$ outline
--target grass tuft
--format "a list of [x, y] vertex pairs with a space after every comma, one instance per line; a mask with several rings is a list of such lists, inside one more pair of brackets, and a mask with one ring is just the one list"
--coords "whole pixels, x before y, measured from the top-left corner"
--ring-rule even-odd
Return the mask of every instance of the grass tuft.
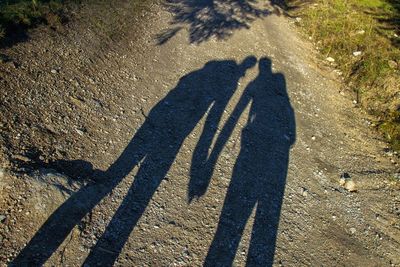
[[300, 24], [309, 36], [314, 40], [318, 50], [322, 53], [322, 57], [333, 57], [338, 67], [342, 72], [346, 81], [357, 94], [359, 103], [371, 114], [375, 116], [377, 127], [393, 146], [396, 150], [400, 151], [400, 27], [400, 2], [396, 0], [312, 0], [308, 1], [292, 0], [287, 0], [291, 15], [301, 17]]
[[62, 13], [65, 1], [61, 0], [0, 0], [0, 41], [11, 36], [16, 33], [25, 31], [29, 28], [36, 26], [39, 24], [48, 24], [50, 27], [57, 28], [61, 25], [63, 15]]

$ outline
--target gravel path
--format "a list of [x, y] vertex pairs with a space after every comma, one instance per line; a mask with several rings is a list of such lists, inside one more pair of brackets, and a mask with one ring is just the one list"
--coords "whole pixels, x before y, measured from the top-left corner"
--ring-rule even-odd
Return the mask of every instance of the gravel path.
[[2, 50], [11, 60], [0, 65], [2, 150], [1, 156], [4, 173], [0, 171], [0, 263], [18, 266], [193, 266], [400, 266], [400, 206], [399, 183], [393, 175], [399, 160], [386, 147], [369, 125], [368, 117], [358, 109], [333, 69], [319, 61], [313, 46], [295, 31], [294, 21], [285, 17], [276, 5], [250, 4], [240, 1], [208, 1], [172, 0], [161, 3], [125, 1], [83, 7], [62, 33], [43, 28], [35, 30], [30, 41]]

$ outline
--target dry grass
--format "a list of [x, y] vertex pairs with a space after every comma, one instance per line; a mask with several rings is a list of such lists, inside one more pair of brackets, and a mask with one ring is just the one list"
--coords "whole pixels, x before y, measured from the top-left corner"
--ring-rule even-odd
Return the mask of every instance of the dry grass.
[[[300, 24], [306, 32], [315, 42], [323, 57], [333, 57], [337, 66], [342, 72], [348, 84], [358, 94], [360, 105], [376, 118], [376, 124], [392, 145], [394, 149], [400, 150], [400, 44], [399, 22], [400, 6], [399, 1], [387, 0], [316, 0], [310, 1], [288, 0], [288, 4], [291, 8], [290, 14], [302, 18]], [[354, 52], [362, 52], [357, 57]]]

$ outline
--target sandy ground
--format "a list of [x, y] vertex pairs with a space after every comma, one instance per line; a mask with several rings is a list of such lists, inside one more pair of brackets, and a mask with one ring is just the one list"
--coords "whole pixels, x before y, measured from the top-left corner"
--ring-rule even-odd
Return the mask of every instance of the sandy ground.
[[279, 9], [270, 5], [249, 6], [239, 1], [221, 2], [178, 0], [163, 4], [146, 2], [140, 5], [131, 1], [117, 1], [109, 5], [84, 6], [61, 33], [42, 27], [33, 31], [31, 40], [2, 50], [11, 60], [0, 64], [1, 109], [0, 236], [0, 264], [22, 266], [193, 266], [400, 266], [400, 206], [399, 183], [395, 178], [398, 158], [372, 129], [367, 116], [358, 109], [333, 69], [318, 61], [315, 50], [306, 37], [298, 34], [292, 20], [279, 15]]

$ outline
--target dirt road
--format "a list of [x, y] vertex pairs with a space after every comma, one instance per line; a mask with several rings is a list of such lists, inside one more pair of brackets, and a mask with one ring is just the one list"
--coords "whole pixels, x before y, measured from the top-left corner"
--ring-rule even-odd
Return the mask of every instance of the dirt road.
[[32, 40], [3, 50], [13, 61], [1, 65], [2, 123], [2, 154], [4, 169], [20, 168], [0, 175], [1, 203], [0, 262], [17, 266], [112, 266], [301, 266], [400, 266], [400, 205], [399, 184], [393, 176], [397, 159], [369, 126], [368, 118], [355, 107], [352, 97], [333, 70], [319, 61], [311, 43], [296, 32], [293, 20], [280, 15], [279, 8], [272, 4], [247, 4], [241, 1], [200, 1], [178, 0], [164, 3], [147, 3], [141, 12], [129, 1], [117, 1], [109, 6], [84, 7], [63, 33], [55, 33], [41, 28], [32, 33]]

